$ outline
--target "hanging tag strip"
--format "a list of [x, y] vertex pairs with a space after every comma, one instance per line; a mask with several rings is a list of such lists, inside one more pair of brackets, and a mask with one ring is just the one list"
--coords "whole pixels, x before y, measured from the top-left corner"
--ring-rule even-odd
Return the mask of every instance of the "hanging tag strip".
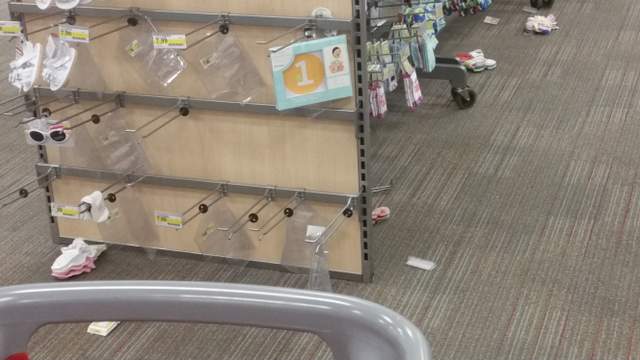
[[59, 38], [64, 41], [67, 42], [86, 43], [90, 43], [89, 28], [85, 27], [77, 26], [63, 25], [59, 25], [58, 34], [59, 32]]
[[187, 40], [185, 34], [153, 34], [153, 45], [155, 49], [187, 49]]
[[154, 214], [155, 220], [155, 224], [158, 226], [171, 228], [176, 229], [183, 229], [183, 219], [181, 215], [175, 214], [166, 213], [166, 212], [155, 211]]
[[20, 36], [22, 33], [22, 27], [20, 22], [16, 21], [0, 21], [0, 36]]
[[51, 206], [51, 214], [53, 217], [57, 217], [71, 219], [80, 219], [81, 211], [79, 207], [75, 206], [71, 206], [53, 203], [49, 206]]

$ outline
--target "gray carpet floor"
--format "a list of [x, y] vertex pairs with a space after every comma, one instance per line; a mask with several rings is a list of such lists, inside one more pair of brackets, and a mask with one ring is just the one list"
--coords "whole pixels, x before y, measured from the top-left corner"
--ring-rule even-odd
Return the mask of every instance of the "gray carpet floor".
[[[393, 181], [395, 188], [384, 201], [393, 211], [393, 219], [375, 228], [373, 253], [376, 275], [373, 284], [334, 281], [335, 291], [378, 302], [406, 316], [422, 329], [433, 344], [435, 359], [493, 359], [640, 360], [640, 185], [637, 172], [640, 161], [636, 146], [640, 145], [640, 62], [640, 2], [633, 0], [558, 0], [554, 10], [563, 29], [547, 37], [523, 34], [526, 0], [496, 0], [489, 14], [502, 19], [498, 26], [481, 23], [484, 15], [451, 19], [438, 48], [442, 55], [479, 48], [498, 61], [498, 70], [469, 77], [480, 98], [473, 110], [459, 111], [451, 101], [448, 83], [423, 81], [426, 104], [413, 113], [405, 109], [401, 96], [389, 98], [392, 115], [373, 124], [374, 152], [372, 175], [381, 185]], [[221, 326], [125, 323], [107, 338], [85, 335], [86, 324], [44, 327], [34, 338], [30, 348], [35, 359], [330, 359], [328, 349], [314, 336], [286, 332]], [[104, 255], [97, 270], [82, 279], [118, 279], [200, 280], [305, 287], [306, 276], [159, 255], [152, 257], [141, 251], [113, 250]], [[35, 195], [20, 204], [0, 211], [0, 285], [50, 281], [47, 271], [58, 250], [50, 241], [44, 198]], [[19, 129], [12, 128], [14, 119], [5, 118], [5, 136], [0, 138], [0, 182], [2, 187], [32, 176], [36, 154], [25, 145]], [[410, 254], [437, 262], [435, 271], [426, 272], [403, 265]], [[2, 41], [3, 58], [10, 56], [10, 45]]]

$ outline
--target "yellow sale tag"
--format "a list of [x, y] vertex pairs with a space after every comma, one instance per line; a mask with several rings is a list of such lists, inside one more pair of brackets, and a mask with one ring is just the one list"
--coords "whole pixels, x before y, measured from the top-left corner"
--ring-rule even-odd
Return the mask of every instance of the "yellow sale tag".
[[16, 21], [0, 21], [0, 36], [14, 36], [21, 35], [22, 29], [21, 23]]
[[183, 220], [181, 215], [166, 213], [167, 212], [154, 211], [155, 219], [155, 224], [158, 226], [167, 227], [175, 229], [182, 229], [183, 225]]
[[67, 42], [71, 42], [88, 43], [90, 40], [89, 33], [89, 29], [85, 27], [81, 27], [65, 25], [59, 25], [59, 35], [60, 39]]
[[79, 219], [81, 212], [80, 208], [75, 206], [69, 206], [52, 203], [51, 206], [51, 215], [54, 217], [59, 217], [73, 219]]
[[187, 40], [185, 34], [153, 34], [153, 44], [154, 48], [159, 49], [187, 49]]

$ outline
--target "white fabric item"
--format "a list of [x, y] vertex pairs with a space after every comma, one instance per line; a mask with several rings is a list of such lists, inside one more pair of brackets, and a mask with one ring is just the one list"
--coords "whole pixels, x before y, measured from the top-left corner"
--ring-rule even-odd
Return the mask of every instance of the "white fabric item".
[[35, 2], [39, 9], [44, 10], [50, 7], [52, 0], [35, 0]]
[[65, 42], [56, 37], [49, 36], [45, 49], [46, 57], [43, 63], [43, 70], [42, 75], [44, 80], [48, 82], [51, 90], [56, 91], [63, 87], [69, 76], [75, 61], [77, 52]]
[[35, 44], [29, 41], [24, 41], [21, 45], [21, 56], [17, 55], [15, 60], [10, 63], [10, 73], [8, 79], [12, 85], [24, 92], [28, 92], [33, 86], [40, 68], [41, 56], [41, 45], [37, 43]]
[[79, 5], [80, 1], [81, 0], [55, 0], [56, 4], [57, 7], [61, 9], [66, 10], [72, 9]]
[[62, 254], [56, 259], [51, 267], [53, 273], [66, 273], [70, 268], [79, 266], [86, 262], [88, 258], [97, 259], [100, 254], [106, 250], [106, 245], [89, 245], [81, 238], [76, 238], [69, 246], [61, 248]]
[[81, 214], [81, 220], [91, 220], [100, 223], [107, 221], [109, 218], [110, 212], [106, 206], [102, 192], [98, 191], [95, 191], [89, 195], [82, 198], [81, 200], [81, 204], [87, 204], [90, 206], [90, 210]]
[[551, 33], [551, 31], [560, 29], [559, 28], [557, 21], [554, 15], [545, 16], [540, 16], [540, 15], [529, 17], [526, 24], [526, 30], [530, 32], [534, 32], [542, 34], [547, 34]]

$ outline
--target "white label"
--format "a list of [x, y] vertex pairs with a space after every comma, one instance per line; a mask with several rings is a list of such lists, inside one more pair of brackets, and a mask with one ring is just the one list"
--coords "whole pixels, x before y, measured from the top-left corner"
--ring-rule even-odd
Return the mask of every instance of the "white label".
[[22, 31], [22, 27], [20, 22], [14, 21], [0, 21], [0, 36], [17, 36], [21, 35]]
[[186, 34], [153, 34], [153, 45], [155, 49], [186, 49], [187, 45]]
[[141, 50], [141, 44], [137, 41], [139, 40], [133, 40], [126, 48], [127, 53], [132, 57], [135, 57], [137, 53]]
[[315, 243], [319, 240], [322, 235], [326, 230], [326, 227], [321, 226], [309, 225], [308, 224], [305, 238], [305, 242], [311, 243]]
[[155, 224], [158, 226], [167, 227], [175, 229], [183, 229], [183, 219], [181, 215], [175, 214], [165, 213], [167, 212], [154, 211]]
[[78, 26], [64, 25], [59, 25], [58, 33], [60, 39], [67, 42], [88, 43], [90, 42], [89, 32], [89, 28], [85, 27]]
[[54, 217], [66, 218], [71, 219], [80, 219], [81, 211], [78, 206], [71, 206], [52, 203], [51, 206], [51, 215]]
[[301, 61], [295, 64], [295, 66], [299, 68], [301, 73], [301, 78], [298, 83], [298, 86], [305, 86], [314, 84], [314, 81], [309, 79], [307, 67], [307, 65], [305, 61]]

